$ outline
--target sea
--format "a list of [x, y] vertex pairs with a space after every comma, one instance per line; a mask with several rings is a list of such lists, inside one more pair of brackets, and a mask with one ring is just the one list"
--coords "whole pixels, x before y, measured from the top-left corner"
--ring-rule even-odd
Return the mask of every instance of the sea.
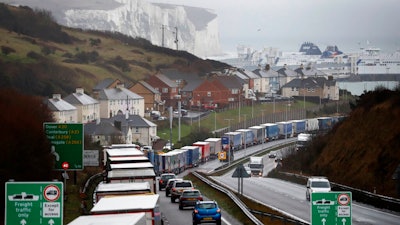
[[363, 81], [359, 82], [339, 81], [337, 83], [339, 87], [339, 89], [341, 89], [349, 91], [353, 95], [359, 96], [366, 92], [375, 90], [378, 87], [383, 87], [390, 90], [395, 90], [393, 89], [399, 88], [399, 81]]

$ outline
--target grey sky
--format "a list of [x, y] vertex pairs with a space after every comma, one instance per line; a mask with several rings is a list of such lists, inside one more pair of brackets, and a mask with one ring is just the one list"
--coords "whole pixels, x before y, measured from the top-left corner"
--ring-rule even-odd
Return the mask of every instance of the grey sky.
[[323, 50], [328, 44], [334, 44], [346, 51], [357, 50], [361, 45], [365, 46], [369, 44], [387, 51], [393, 51], [400, 48], [400, 0], [394, 0], [149, 0], [155, 2], [174, 3], [201, 7], [213, 9], [218, 15], [221, 47], [226, 50], [235, 49], [237, 44], [243, 44], [257, 48], [265, 46], [277, 47], [287, 51], [297, 51], [303, 41], [310, 41], [316, 43]]

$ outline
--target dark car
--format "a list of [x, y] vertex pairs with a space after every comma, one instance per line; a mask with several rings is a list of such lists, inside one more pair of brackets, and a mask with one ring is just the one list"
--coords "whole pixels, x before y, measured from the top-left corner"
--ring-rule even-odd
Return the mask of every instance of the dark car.
[[202, 195], [200, 191], [196, 189], [192, 190], [184, 190], [179, 198], [179, 209], [183, 209], [185, 207], [189, 207], [187, 206], [193, 207], [196, 203], [198, 201], [202, 201], [203, 199]]
[[221, 225], [221, 211], [216, 201], [197, 201], [195, 205], [192, 215], [192, 217], [193, 225], [204, 223], [207, 223], [214, 222], [218, 225]]
[[176, 175], [173, 173], [163, 173], [165, 174], [161, 174], [159, 181], [159, 190], [161, 190], [166, 187], [166, 185], [169, 179], [174, 178], [176, 178]]
[[170, 192], [173, 185], [175, 181], [184, 180], [180, 178], [171, 178], [173, 179], [169, 179], [165, 188], [165, 191], [166, 197], [170, 196]]

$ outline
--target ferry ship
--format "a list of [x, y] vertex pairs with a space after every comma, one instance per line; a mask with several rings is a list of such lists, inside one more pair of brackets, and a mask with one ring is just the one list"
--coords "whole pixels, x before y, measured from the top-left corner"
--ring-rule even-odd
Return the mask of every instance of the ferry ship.
[[393, 53], [381, 53], [380, 48], [371, 47], [364, 50], [359, 56], [356, 65], [357, 67], [356, 74], [361, 75], [372, 75], [393, 74], [400, 74], [400, 52], [399, 50]]

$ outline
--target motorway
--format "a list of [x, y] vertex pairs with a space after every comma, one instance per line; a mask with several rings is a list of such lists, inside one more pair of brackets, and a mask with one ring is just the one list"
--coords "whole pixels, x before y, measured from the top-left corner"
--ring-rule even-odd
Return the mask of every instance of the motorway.
[[[308, 223], [310, 223], [310, 204], [305, 197], [306, 187], [298, 184], [292, 183], [277, 179], [262, 177], [263, 178], [254, 177], [249, 178], [244, 178], [243, 187], [243, 194], [249, 198], [255, 199], [295, 219]], [[400, 218], [400, 213], [376, 208], [372, 206], [359, 203], [353, 200], [352, 205], [352, 225], [375, 225], [380, 224], [391, 225], [399, 224]], [[178, 203], [171, 203], [169, 198], [165, 197], [165, 192], [161, 190], [160, 194], [161, 198], [160, 207], [164, 215], [168, 220], [170, 224], [191, 224], [191, 215], [192, 209], [190, 208], [180, 211], [178, 208]], [[269, 148], [287, 141], [285, 140], [279, 140], [268, 143], [243, 149], [235, 153], [235, 159], [246, 157], [263, 148]], [[237, 191], [237, 178], [232, 178], [233, 170], [220, 177], [212, 177], [217, 181], [227, 186], [233, 191]], [[222, 165], [217, 159], [206, 163], [194, 170], [200, 170], [204, 172], [208, 172]], [[274, 160], [267, 157], [264, 158], [264, 171], [270, 171], [276, 166]], [[230, 216], [223, 213], [223, 224], [240, 224]], [[284, 152], [277, 152], [278, 157], [285, 154]], [[184, 176], [188, 171], [177, 176]], [[261, 195], [256, 193], [264, 193]], [[188, 220], [180, 220], [184, 218]]]

